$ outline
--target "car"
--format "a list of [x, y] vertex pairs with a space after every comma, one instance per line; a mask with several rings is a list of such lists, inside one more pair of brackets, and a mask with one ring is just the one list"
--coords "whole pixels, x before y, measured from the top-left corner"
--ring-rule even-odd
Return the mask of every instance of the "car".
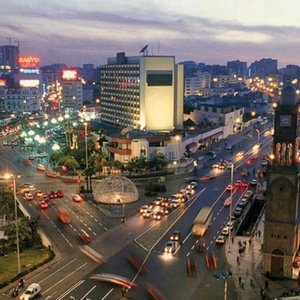
[[243, 169], [240, 173], [241, 176], [246, 177], [248, 175], [248, 171], [245, 169]]
[[247, 205], [247, 202], [243, 202], [239, 201], [237, 204], [237, 207], [244, 209]]
[[39, 205], [41, 209], [45, 209], [49, 207], [49, 204], [45, 201], [43, 200], [39, 202]]
[[212, 168], [217, 168], [218, 170], [219, 166], [219, 163], [214, 163], [213, 165], [212, 163]]
[[165, 215], [162, 211], [159, 211], [153, 214], [153, 219], [157, 220], [161, 220]]
[[16, 141], [14, 141], [13, 144], [13, 146], [18, 146], [18, 142]]
[[37, 297], [41, 294], [41, 286], [37, 283], [33, 283], [31, 284], [30, 284], [23, 294], [18, 298], [21, 300], [29, 300], [33, 299]]
[[238, 202], [241, 204], [245, 203], [247, 206], [249, 199], [244, 197]]
[[249, 185], [247, 181], [245, 181], [237, 180], [235, 184], [236, 187], [248, 187], [248, 185]]
[[215, 241], [217, 243], [215, 244], [220, 244], [221, 245], [225, 244], [226, 238], [224, 235], [221, 235], [217, 237]]
[[234, 185], [229, 184], [226, 188], [226, 191], [233, 191], [235, 189]]
[[30, 160], [34, 160], [35, 158], [35, 156], [34, 155], [30, 155], [28, 159]]
[[225, 226], [226, 227], [230, 228], [228, 229], [233, 229], [235, 224], [235, 223], [232, 219], [231, 217], [231, 221], [228, 221]]
[[161, 202], [161, 206], [164, 207], [170, 207], [172, 202], [170, 199], [165, 199]]
[[176, 242], [174, 241], [168, 241], [164, 248], [164, 252], [168, 254], [173, 254], [175, 252], [176, 248]]
[[171, 205], [170, 206], [174, 208], [178, 208], [180, 206], [181, 202], [181, 200], [177, 199], [173, 199]]
[[82, 196], [78, 194], [74, 194], [72, 197], [72, 200], [75, 202], [82, 202], [83, 200]]
[[188, 188], [196, 189], [198, 184], [196, 183], [198, 182], [190, 182], [190, 185], [189, 183]]
[[215, 155], [215, 152], [213, 151], [208, 151], [207, 150], [206, 155], [210, 156]]
[[39, 190], [40, 191], [36, 191], [35, 196], [36, 199], [40, 199], [44, 197], [44, 192], [43, 192]]
[[222, 163], [220, 163], [218, 167], [219, 170], [225, 170], [226, 166], [226, 164]]
[[48, 194], [48, 198], [51, 199], [56, 199], [57, 198], [57, 194], [53, 191], [52, 191]]
[[232, 150], [233, 146], [232, 148], [232, 145], [228, 144], [227, 143], [226, 150]]
[[170, 209], [166, 207], [163, 207], [161, 210], [162, 213], [163, 211], [164, 215], [168, 215], [170, 213]]
[[174, 231], [170, 238], [171, 241], [176, 241], [180, 242], [181, 238], [181, 234], [180, 231]]
[[35, 190], [36, 189], [34, 185], [30, 183], [25, 183], [20, 187], [23, 188], [21, 187], [31, 190]]
[[153, 214], [154, 213], [152, 209], [148, 209], [143, 213], [143, 217], [146, 218], [150, 218]]
[[210, 155], [209, 158], [210, 160], [214, 160], [216, 157], [216, 155], [214, 154], [212, 155]]
[[34, 198], [33, 194], [30, 192], [24, 192], [24, 200], [33, 200]]
[[8, 143], [5, 139], [2, 143], [3, 146], [7, 146], [8, 144]]
[[252, 179], [250, 183], [251, 186], [256, 186], [257, 184], [257, 180], [256, 179]]
[[266, 160], [262, 160], [262, 164], [261, 162], [262, 166], [267, 166], [268, 165], [268, 161]]
[[92, 241], [92, 239], [88, 233], [82, 229], [81, 229], [79, 233], [79, 237], [81, 240], [87, 244], [90, 244]]
[[38, 169], [36, 170], [42, 171], [46, 171], [47, 169], [44, 165], [40, 164], [38, 164], [36, 168]]
[[154, 205], [158, 205], [159, 206], [164, 199], [163, 197], [158, 197], [153, 201]]
[[151, 204], [146, 204], [148, 205], [143, 205], [140, 209], [140, 213], [142, 214], [148, 210], [149, 209], [153, 209], [153, 205]]
[[236, 206], [234, 210], [233, 215], [238, 218], [239, 217], [241, 216], [243, 212], [243, 208]]
[[247, 190], [243, 196], [244, 197], [249, 199], [252, 198], [253, 194], [253, 192], [249, 190]]
[[225, 226], [222, 230], [222, 232], [221, 230], [222, 235], [227, 236], [229, 235], [231, 229], [229, 227]]
[[57, 198], [61, 198], [64, 197], [64, 194], [62, 190], [59, 190], [56, 192]]
[[252, 138], [253, 136], [250, 132], [249, 134], [248, 132], [247, 137]]
[[233, 198], [229, 197], [225, 199], [223, 203], [224, 206], [226, 207], [230, 206], [231, 202], [232, 204], [232, 199]]
[[12, 146], [12, 141], [8, 141], [7, 144], [7, 146]]

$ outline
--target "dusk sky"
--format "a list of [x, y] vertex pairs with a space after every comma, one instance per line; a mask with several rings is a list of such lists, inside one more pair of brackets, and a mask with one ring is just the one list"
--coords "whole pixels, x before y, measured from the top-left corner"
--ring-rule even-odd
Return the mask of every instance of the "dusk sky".
[[107, 57], [115, 56], [116, 52], [126, 51], [126, 55], [138, 55], [142, 47], [149, 43], [149, 55], [155, 54], [168, 55], [174, 55], [177, 63], [184, 60], [193, 60], [198, 62], [226, 64], [228, 60], [238, 59], [250, 63], [263, 57], [277, 58], [280, 67], [290, 64], [300, 64], [300, 0], [294, 0], [187, 0], [183, 1], [173, 0], [57, 0], [1, 0], [1, 32], [0, 45], [9, 45], [7, 37], [11, 37], [12, 45], [16, 44], [16, 40], [20, 41], [21, 55], [37, 55], [41, 57], [41, 65], [56, 63], [65, 63], [70, 66], [80, 66], [84, 63], [105, 64]]

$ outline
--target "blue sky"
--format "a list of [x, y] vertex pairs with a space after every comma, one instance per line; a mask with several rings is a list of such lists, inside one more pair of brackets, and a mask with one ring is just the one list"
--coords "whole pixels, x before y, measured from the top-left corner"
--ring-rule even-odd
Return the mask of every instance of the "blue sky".
[[19, 39], [22, 55], [40, 55], [42, 65], [52, 63], [65, 63], [71, 66], [79, 66], [85, 63], [93, 63], [97, 65], [105, 63], [107, 57], [114, 56], [116, 52], [125, 51], [127, 55], [138, 55], [140, 50], [144, 45], [149, 44], [149, 54], [157, 54], [159, 49], [159, 53], [163, 55], [174, 55], [177, 62], [185, 60], [193, 60], [198, 62], [226, 64], [228, 60], [240, 59], [249, 63], [264, 57], [278, 58], [280, 67], [289, 64], [300, 64], [300, 1], [296, 0], [208, 0], [187, 0], [183, 1], [173, 0], [71, 0], [2, 0], [0, 24], [1, 28], [0, 45], [8, 44], [7, 36], [12, 38], [12, 44]]

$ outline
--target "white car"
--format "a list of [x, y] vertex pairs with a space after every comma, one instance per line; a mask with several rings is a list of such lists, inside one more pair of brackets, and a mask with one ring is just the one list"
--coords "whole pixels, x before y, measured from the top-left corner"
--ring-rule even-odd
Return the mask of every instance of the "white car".
[[72, 196], [73, 201], [76, 202], [82, 202], [83, 200], [83, 198], [78, 194], [76, 194]]
[[31, 283], [33, 284], [29, 285], [25, 292], [18, 298], [21, 300], [28, 300], [33, 299], [40, 295], [41, 293], [41, 288], [39, 284], [37, 283]]
[[252, 179], [250, 183], [252, 186], [256, 186], [257, 184], [257, 180], [256, 179]]
[[33, 200], [34, 198], [33, 194], [30, 192], [24, 192], [24, 200]]
[[226, 226], [222, 229], [222, 233], [221, 231], [222, 235], [227, 236], [228, 236], [230, 232], [230, 228]]
[[176, 242], [174, 241], [170, 241], [165, 245], [164, 252], [166, 253], [173, 254], [175, 252], [176, 248]]

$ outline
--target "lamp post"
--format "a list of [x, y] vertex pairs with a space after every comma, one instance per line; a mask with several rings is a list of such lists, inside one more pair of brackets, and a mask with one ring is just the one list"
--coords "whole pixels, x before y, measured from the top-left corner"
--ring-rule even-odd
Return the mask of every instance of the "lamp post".
[[253, 136], [254, 123], [253, 120], [256, 115], [256, 112], [254, 111], [251, 112], [252, 122], [252, 127], [251, 132]]
[[87, 126], [88, 124], [85, 120], [84, 124], [85, 128], [85, 146], [86, 162], [86, 170], [87, 170], [89, 166], [88, 165], [88, 148], [87, 133]]
[[14, 199], [15, 217], [16, 233], [16, 237], [17, 255], [17, 262], [18, 274], [21, 273], [20, 255], [19, 238], [19, 233], [18, 218], [17, 205], [16, 186], [16, 180], [14, 175], [12, 174], [7, 173], [3, 175], [5, 179], [12, 179], [13, 181], [13, 195]]
[[259, 129], [255, 129], [255, 130], [257, 133], [257, 142], [259, 145], [260, 139], [260, 130]]
[[177, 143], [177, 155], [176, 159], [177, 157], [176, 164], [176, 175], [177, 173], [177, 169], [180, 162], [180, 143], [181, 137], [180, 135], [176, 135], [175, 138], [175, 139]]

